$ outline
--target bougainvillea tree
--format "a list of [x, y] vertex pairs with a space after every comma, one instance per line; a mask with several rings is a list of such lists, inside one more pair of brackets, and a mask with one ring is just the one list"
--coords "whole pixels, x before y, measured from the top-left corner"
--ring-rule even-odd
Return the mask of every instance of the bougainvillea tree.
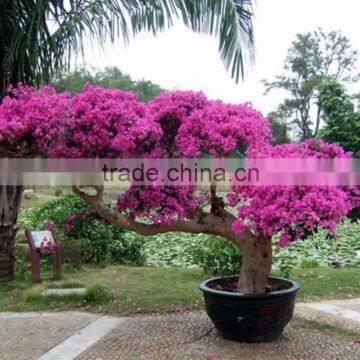
[[[31, 138], [33, 150], [51, 157], [135, 157], [140, 158], [175, 157], [198, 158], [205, 155], [212, 157], [227, 157], [239, 152], [246, 156], [258, 158], [346, 158], [350, 156], [339, 147], [313, 140], [298, 144], [289, 144], [272, 147], [270, 143], [272, 137], [269, 122], [248, 104], [231, 105], [209, 100], [201, 93], [182, 91], [163, 94], [146, 105], [139, 103], [134, 95], [118, 90], [110, 90], [88, 86], [83, 91], [71, 98], [66, 95], [58, 95], [48, 88], [38, 91], [21, 89], [22, 95], [4, 101], [0, 114], [0, 128], [9, 131], [13, 115], [27, 108], [30, 114], [19, 132], [20, 136]], [[193, 186], [175, 186], [133, 185], [119, 195], [116, 206], [111, 207], [102, 201], [104, 186], [94, 186], [95, 193], [75, 185], [74, 192], [92, 205], [93, 209], [104, 221], [144, 235], [153, 235], [171, 231], [214, 234], [229, 240], [242, 251], [243, 261], [237, 290], [244, 293], [260, 293], [265, 291], [271, 266], [272, 237], [276, 234], [280, 234], [279, 246], [285, 246], [312, 233], [320, 227], [328, 230], [329, 234], [335, 235], [336, 226], [353, 207], [360, 205], [358, 189], [329, 186], [241, 186], [237, 183], [227, 195], [218, 192], [214, 184], [206, 192], [200, 192]], [[44, 121], [42, 110], [49, 115]], [[61, 136], [61, 141], [55, 133], [55, 129]]]

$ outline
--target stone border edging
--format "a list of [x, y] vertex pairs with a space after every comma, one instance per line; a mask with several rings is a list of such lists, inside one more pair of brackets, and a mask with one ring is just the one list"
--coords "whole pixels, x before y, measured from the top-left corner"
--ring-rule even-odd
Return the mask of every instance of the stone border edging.
[[75, 334], [71, 336], [37, 359], [40, 360], [72, 360], [107, 334], [121, 323], [127, 319], [125, 318], [119, 318], [111, 316], [102, 316], [94, 321], [84, 328]]

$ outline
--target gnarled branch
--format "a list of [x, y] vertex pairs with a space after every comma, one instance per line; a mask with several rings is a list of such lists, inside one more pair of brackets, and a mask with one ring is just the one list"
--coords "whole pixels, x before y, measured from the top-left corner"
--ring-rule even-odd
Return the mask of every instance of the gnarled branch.
[[97, 186], [92, 186], [96, 191], [96, 195], [90, 195], [84, 192], [80, 187], [74, 186], [73, 189], [74, 193], [79, 196], [91, 205], [96, 213], [104, 220], [109, 223], [117, 226], [123, 229], [131, 230], [142, 235], [154, 235], [162, 233], [171, 232], [202, 233], [217, 235], [224, 237], [232, 241], [238, 246], [239, 239], [232, 230], [232, 224], [235, 219], [235, 217], [229, 213], [224, 214], [220, 217], [210, 213], [203, 213], [201, 217], [197, 217], [193, 219], [185, 220], [180, 220], [173, 224], [168, 225], [164, 224], [147, 224], [132, 220], [106, 205], [101, 202], [103, 191], [103, 187]]

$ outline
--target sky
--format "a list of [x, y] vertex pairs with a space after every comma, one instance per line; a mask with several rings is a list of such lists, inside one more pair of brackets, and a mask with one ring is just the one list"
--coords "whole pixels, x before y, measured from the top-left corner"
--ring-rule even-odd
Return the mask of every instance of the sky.
[[[233, 103], [252, 102], [254, 107], [266, 114], [276, 108], [287, 93], [275, 91], [266, 96], [261, 80], [265, 79], [270, 80], [283, 71], [284, 60], [288, 50], [297, 33], [311, 31], [321, 26], [325, 31], [340, 30], [350, 39], [353, 48], [360, 52], [360, 39], [359, 22], [360, 0], [278, 0], [256, 0], [254, 21], [256, 49], [255, 65], [247, 67], [245, 81], [236, 84], [224, 67], [219, 56], [217, 38], [206, 35], [195, 33], [179, 23], [155, 37], [147, 32], [137, 35], [127, 46], [121, 41], [106, 45], [104, 50], [87, 47], [84, 60], [80, 57], [76, 64], [81, 65], [85, 64], [99, 69], [109, 66], [116, 66], [136, 79], [143, 78], [154, 82], [169, 90], [176, 89], [202, 91], [210, 98]], [[360, 85], [355, 83], [349, 91], [360, 92]]]

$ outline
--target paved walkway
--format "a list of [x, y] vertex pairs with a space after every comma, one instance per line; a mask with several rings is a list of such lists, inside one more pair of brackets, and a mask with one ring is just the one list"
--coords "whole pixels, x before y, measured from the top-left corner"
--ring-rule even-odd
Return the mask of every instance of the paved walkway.
[[160, 360], [171, 359], [175, 360], [186, 359], [212, 360], [216, 359], [227, 360], [239, 359], [243, 360], [294, 359], [319, 359], [323, 360], [330, 359], [352, 360], [360, 358], [360, 346], [333, 334], [328, 334], [316, 329], [302, 325], [295, 320], [286, 329], [284, 336], [278, 341], [270, 343], [254, 344], [239, 343], [226, 340], [218, 336], [211, 323], [203, 312], [192, 312], [185, 314], [175, 314], [163, 316], [148, 316], [136, 319], [129, 319], [79, 356], [76, 360], [125, 359], [144, 359], [149, 360], [156, 359]]
[[[333, 301], [318, 303], [297, 304], [294, 320], [288, 325], [282, 338], [276, 342], [257, 344], [248, 344], [229, 341], [219, 337], [205, 313], [201, 311], [155, 316], [142, 316], [127, 318], [121, 318], [76, 312], [56, 313], [0, 313], [0, 359], [30, 360], [34, 359], [49, 360], [68, 360], [72, 359], [85, 360], [141, 359], [145, 360], [160, 359], [212, 360], [219, 359], [254, 359], [258, 360], [267, 359], [300, 359], [360, 359], [360, 298], [348, 301]], [[325, 322], [351, 330], [356, 335], [350, 338], [341, 336], [334, 332], [322, 330], [298, 319], [299, 316], [307, 319]]]
[[346, 329], [360, 334], [360, 298], [356, 299], [346, 300], [337, 300], [312, 303], [297, 303], [295, 310], [295, 315], [310, 320], [325, 323]]
[[65, 313], [0, 313], [0, 360], [29, 360], [36, 359], [41, 355], [49, 351], [55, 346], [82, 329], [98, 318], [100, 316], [91, 314], [74, 312], [69, 312]]

